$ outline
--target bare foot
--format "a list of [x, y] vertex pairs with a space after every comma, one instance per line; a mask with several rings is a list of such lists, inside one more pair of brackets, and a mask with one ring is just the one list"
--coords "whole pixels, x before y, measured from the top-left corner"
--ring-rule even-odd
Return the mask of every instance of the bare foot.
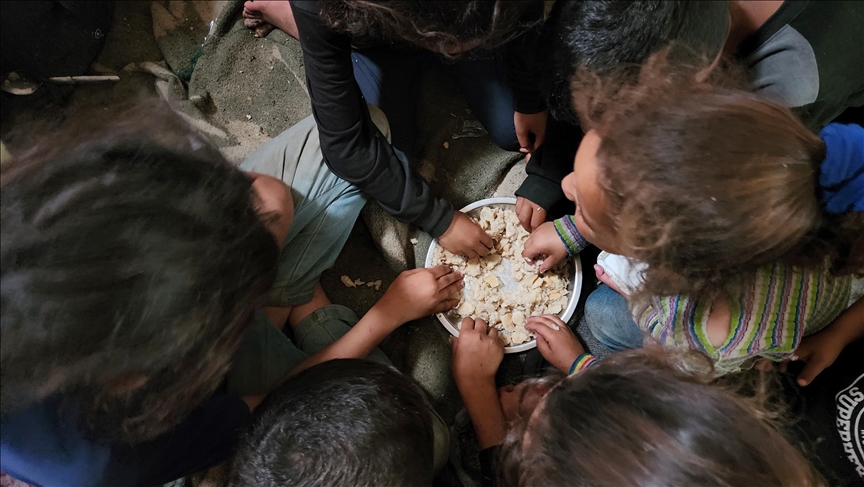
[[279, 1], [269, 1], [257, 0], [245, 2], [243, 12], [244, 22], [244, 26], [254, 31], [254, 35], [261, 38], [265, 37], [274, 29], [279, 29], [293, 37], [299, 39], [299, 34], [290, 4], [287, 0]]

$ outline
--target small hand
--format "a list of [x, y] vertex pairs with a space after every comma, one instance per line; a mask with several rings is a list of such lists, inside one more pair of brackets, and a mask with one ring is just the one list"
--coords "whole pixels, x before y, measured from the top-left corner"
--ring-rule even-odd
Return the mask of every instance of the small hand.
[[514, 112], [514, 124], [517, 138], [520, 145], [520, 152], [525, 153], [529, 153], [533, 152], [542, 145], [544, 141], [548, 115], [548, 110], [533, 114], [526, 114], [518, 112]]
[[625, 297], [629, 294], [624, 293], [616, 282], [612, 279], [610, 275], [606, 273], [604, 268], [598, 264], [594, 265], [595, 274], [598, 280], [605, 284], [613, 290]]
[[494, 241], [479, 225], [462, 212], [456, 211], [450, 225], [443, 235], [438, 238], [439, 244], [447, 250], [455, 254], [462, 255], [472, 258], [487, 255], [494, 245]]
[[533, 332], [537, 343], [537, 347], [543, 357], [560, 371], [566, 374], [577, 357], [586, 351], [578, 339], [564, 322], [556, 316], [552, 315], [530, 316], [525, 326], [526, 330]]
[[448, 265], [440, 265], [430, 268], [415, 269], [402, 272], [388, 288], [385, 294], [376, 305], [386, 316], [393, 317], [393, 322], [398, 326], [412, 320], [451, 309], [458, 304], [458, 292], [464, 285], [461, 272], [453, 271]]
[[535, 203], [519, 195], [516, 200], [516, 212], [521, 224], [526, 231], [531, 232], [537, 229], [540, 225], [546, 221], [547, 215], [547, 211]]
[[836, 334], [829, 329], [824, 330], [803, 338], [799, 347], [795, 350], [794, 354], [798, 360], [805, 362], [805, 365], [798, 376], [797, 381], [800, 386], [806, 386], [810, 383], [826, 368], [833, 364], [845, 346], [845, 342]]
[[538, 270], [542, 273], [553, 267], [568, 255], [567, 249], [564, 243], [560, 238], [552, 222], [545, 222], [538, 227], [525, 242], [522, 255], [528, 262], [532, 264], [537, 260], [543, 258], [543, 262]]
[[503, 358], [504, 352], [504, 345], [498, 338], [498, 331], [493, 327], [488, 327], [485, 320], [466, 318], [462, 321], [459, 337], [451, 337], [452, 351], [452, 365], [454, 378], [460, 389], [481, 382], [492, 381], [494, 386], [494, 376]]

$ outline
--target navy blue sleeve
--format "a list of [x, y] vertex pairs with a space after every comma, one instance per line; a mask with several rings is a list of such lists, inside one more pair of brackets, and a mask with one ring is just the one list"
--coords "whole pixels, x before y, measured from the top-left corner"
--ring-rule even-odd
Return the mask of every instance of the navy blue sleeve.
[[145, 443], [134, 445], [114, 445], [111, 450], [111, 456], [100, 485], [109, 486], [149, 486], [163, 484], [182, 477], [208, 469], [228, 459], [236, 447], [240, 434], [250, 415], [247, 404], [237, 397], [215, 396], [196, 409], [177, 427], [171, 431]]
[[88, 439], [77, 428], [77, 412], [72, 408], [63, 408], [65, 414], [59, 415], [59, 400], [49, 400], [3, 418], [0, 433], [0, 470], [21, 481], [45, 487], [102, 486], [116, 487], [157, 485], [204, 470], [227, 459], [235, 449], [241, 429], [251, 415], [246, 403], [236, 397], [214, 396], [196, 409], [171, 431], [153, 440], [135, 445], [102, 443]]
[[73, 407], [65, 410], [69, 413], [62, 416], [56, 414], [61, 401], [50, 399], [3, 417], [0, 423], [0, 470], [17, 479], [27, 483], [47, 487], [64, 487], [95, 484], [100, 479], [110, 459], [110, 447], [87, 440], [78, 430], [76, 422], [77, 413]]

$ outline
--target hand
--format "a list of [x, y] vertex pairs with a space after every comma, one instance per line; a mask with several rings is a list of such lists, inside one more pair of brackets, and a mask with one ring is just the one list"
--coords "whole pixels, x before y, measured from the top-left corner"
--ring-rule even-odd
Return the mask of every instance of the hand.
[[548, 110], [533, 114], [526, 114], [518, 112], [514, 112], [514, 124], [517, 138], [520, 145], [520, 152], [525, 153], [531, 153], [541, 146], [544, 141], [548, 115]]
[[547, 211], [535, 203], [519, 195], [516, 200], [516, 212], [522, 226], [528, 233], [532, 232], [545, 222], [547, 217]]
[[[825, 329], [812, 335], [803, 338], [799, 346], [794, 353], [798, 360], [805, 361], [805, 365], [798, 376], [797, 381], [800, 386], [806, 386], [810, 383], [826, 368], [833, 364], [847, 343], [837, 333], [832, 333], [830, 329]], [[785, 362], [780, 368], [785, 370]]]
[[536, 260], [543, 259], [539, 272], [544, 272], [555, 266], [558, 262], [567, 257], [568, 253], [566, 246], [559, 236], [552, 222], [545, 222], [538, 227], [525, 242], [522, 255], [529, 263], [533, 264]]
[[464, 285], [461, 272], [453, 271], [448, 265], [439, 265], [434, 267], [409, 270], [401, 273], [390, 285], [385, 294], [374, 307], [388, 318], [388, 323], [394, 323], [394, 327], [400, 326], [406, 322], [436, 313], [447, 311], [457, 305], [459, 300], [457, 294]]
[[610, 275], [606, 273], [604, 268], [598, 264], [594, 265], [595, 274], [598, 280], [605, 284], [613, 290], [627, 298], [628, 294], [623, 292], [617, 283], [612, 279]]
[[578, 339], [564, 322], [556, 316], [552, 315], [530, 316], [525, 326], [526, 330], [533, 332], [537, 343], [537, 347], [543, 357], [560, 371], [566, 374], [577, 357], [586, 351]]
[[504, 356], [504, 345], [498, 338], [498, 331], [493, 327], [488, 327], [485, 320], [466, 318], [462, 321], [459, 337], [451, 337], [452, 351], [452, 364], [454, 379], [461, 390], [471, 388], [470, 384], [474, 384], [491, 381], [494, 387], [494, 376]]
[[477, 223], [472, 220], [465, 214], [460, 211], [456, 211], [450, 225], [443, 235], [438, 239], [440, 245], [444, 248], [452, 253], [466, 256], [470, 258], [474, 258], [487, 255], [494, 246], [494, 241]]

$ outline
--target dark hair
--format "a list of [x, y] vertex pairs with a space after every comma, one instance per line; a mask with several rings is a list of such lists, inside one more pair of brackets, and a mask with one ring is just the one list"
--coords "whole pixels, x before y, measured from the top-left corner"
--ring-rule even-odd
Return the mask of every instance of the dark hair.
[[580, 71], [573, 88], [574, 102], [585, 130], [594, 129], [602, 139], [597, 156], [607, 206], [608, 224], [616, 230], [623, 254], [649, 265], [644, 272], [644, 291], [654, 295], [712, 293], [727, 283], [751, 275], [756, 268], [778, 262], [812, 268], [827, 266], [836, 275], [862, 272], [860, 257], [854, 254], [855, 239], [861, 240], [862, 214], [826, 215], [818, 193], [819, 167], [825, 156], [825, 144], [787, 108], [736, 87], [741, 83], [717, 71], [707, 83], [694, 81], [690, 70], [677, 71], [665, 61], [666, 52], [659, 52], [643, 66], [638, 84], [604, 90], [604, 81], [586, 70]]
[[422, 46], [435, 45], [444, 56], [454, 57], [447, 53], [452, 50], [460, 50], [469, 45], [473, 48], [492, 49], [502, 45], [539, 22], [542, 14], [535, 19], [527, 20], [522, 16], [532, 8], [542, 11], [542, 2], [518, 0], [467, 0], [453, 1], [431, 0], [334, 0], [321, 3], [320, 15], [325, 24], [335, 30], [346, 33], [357, 39], [373, 39], [404, 40]]
[[764, 485], [798, 487], [824, 485], [819, 475], [804, 458], [766, 419], [755, 403], [711, 384], [710, 359], [695, 353], [687, 354], [684, 363], [657, 348], [614, 353], [595, 366], [573, 376], [539, 380], [547, 385], [556, 381], [530, 418], [523, 418], [510, 432], [503, 446], [502, 469], [505, 485], [520, 486], [667, 486], [671, 487]]
[[[0, 362], [3, 414], [13, 411], [53, 394], [68, 398], [81, 412], [82, 427], [93, 435], [135, 441], [151, 438], [175, 425], [216, 388], [227, 370], [243, 334], [251, 323], [253, 309], [271, 284], [278, 254], [275, 240], [258, 216], [250, 178], [227, 162], [167, 110], [148, 107], [132, 111], [97, 126], [44, 139], [40, 146], [2, 167], [2, 298], [2, 333]], [[135, 376], [147, 377], [145, 386], [124, 394], [114, 392], [120, 380]]]
[[571, 105], [570, 84], [578, 66], [584, 66], [601, 76], [613, 71], [624, 70], [632, 77], [638, 74], [639, 67], [649, 56], [676, 40], [676, 59], [689, 62], [714, 59], [721, 50], [727, 34], [729, 17], [727, 1], [650, 0], [632, 1], [616, 0], [556, 1], [543, 28], [541, 52], [545, 57], [541, 80], [551, 114], [557, 119], [576, 123], [577, 119]]
[[394, 368], [360, 359], [341, 359], [322, 363], [301, 373], [270, 394], [260, 408], [254, 423], [242, 441], [235, 459], [229, 485], [271, 487], [403, 487], [431, 485], [434, 450], [431, 412], [418, 388]]

